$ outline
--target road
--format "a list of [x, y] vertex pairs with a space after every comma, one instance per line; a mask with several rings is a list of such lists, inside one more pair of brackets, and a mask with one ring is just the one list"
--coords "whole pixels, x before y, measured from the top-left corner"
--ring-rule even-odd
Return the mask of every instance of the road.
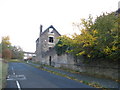
[[33, 67], [27, 64], [23, 63], [9, 63], [8, 75], [6, 88], [19, 88], [19, 90], [21, 90], [21, 88], [93, 88], [89, 86], [82, 83], [80, 83], [76, 81], [68, 79], [64, 77], [53, 74], [39, 69]]

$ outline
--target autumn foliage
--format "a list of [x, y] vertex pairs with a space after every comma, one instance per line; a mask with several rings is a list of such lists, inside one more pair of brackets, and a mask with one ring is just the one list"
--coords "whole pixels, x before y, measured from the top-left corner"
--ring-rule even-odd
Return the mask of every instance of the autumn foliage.
[[2, 58], [9, 59], [11, 59], [12, 55], [12, 54], [11, 50], [7, 49], [6, 49], [2, 51]]
[[2, 37], [2, 43], [1, 41], [2, 49], [2, 58], [7, 59], [11, 59], [12, 55], [12, 53], [10, 49], [10, 46], [11, 44], [9, 40], [10, 40], [9, 36], [5, 36], [7, 37]]
[[23, 55], [23, 50], [18, 46], [12, 46], [10, 40], [9, 36], [5, 36], [3, 37], [2, 38], [2, 42], [0, 44], [0, 55], [2, 55], [2, 58], [5, 59], [12, 59], [10, 58], [15, 59], [23, 59], [24, 53]]
[[[116, 12], [111, 12], [113, 13], [104, 13], [95, 19], [95, 22], [90, 15], [88, 19], [81, 19], [81, 23], [79, 24], [74, 23], [75, 26], [80, 30], [81, 34], [76, 34], [78, 33], [73, 34], [72, 37], [67, 37], [69, 36], [64, 35], [60, 37], [59, 38], [61, 43], [56, 44], [56, 47], [60, 48], [66, 45], [68, 47], [65, 52], [69, 53], [73, 53], [76, 56], [82, 56], [86, 58], [88, 59], [86, 60], [93, 60], [102, 59], [107, 60], [116, 61], [120, 60], [119, 56], [120, 52], [119, 48], [120, 46], [120, 42], [119, 37], [118, 35], [120, 31], [118, 29], [119, 25], [117, 24], [120, 23], [120, 17], [119, 19], [117, 14], [116, 16]], [[58, 49], [57, 52], [61, 52], [58, 50], [62, 50], [63, 49]]]

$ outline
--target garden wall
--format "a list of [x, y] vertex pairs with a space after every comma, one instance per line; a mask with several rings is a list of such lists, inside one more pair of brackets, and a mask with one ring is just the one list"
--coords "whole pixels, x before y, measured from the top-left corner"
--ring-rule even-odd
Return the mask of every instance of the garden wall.
[[57, 55], [55, 50], [53, 49], [49, 50], [47, 53], [46, 52], [42, 58], [42, 63], [45, 64], [50, 65], [56, 67], [60, 67], [68, 69], [70, 69], [85, 73], [95, 76], [94, 75], [96, 76], [99, 75], [97, 76], [108, 77], [114, 79], [118, 79], [118, 71], [120, 68], [118, 68], [118, 64], [113, 64], [115, 63], [104, 61], [103, 63], [103, 60], [95, 61], [92, 62], [88, 64], [83, 64], [82, 61], [85, 58], [77, 59], [78, 62], [79, 60], [79, 63], [74, 62], [77, 60], [74, 57], [72, 54], [64, 54], [59, 56]]

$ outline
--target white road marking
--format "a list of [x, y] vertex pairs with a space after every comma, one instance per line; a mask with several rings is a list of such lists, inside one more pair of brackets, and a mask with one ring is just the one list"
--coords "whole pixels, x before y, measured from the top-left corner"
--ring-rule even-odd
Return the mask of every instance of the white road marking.
[[13, 68], [12, 66], [12, 70], [13, 72]]
[[[20, 84], [16, 79], [16, 85], [17, 83], [18, 90], [21, 90]], [[13, 75], [15, 75], [17, 76], [15, 77], [19, 76], [15, 74], [15, 72], [13, 66], [12, 69]], [[7, 80], [14, 80], [9, 78], [8, 78]], [[24, 75], [24, 79], [27, 79], [25, 77]]]
[[7, 77], [7, 80], [10, 76], [9, 74]]
[[7, 79], [8, 81], [11, 80], [10, 81], [15, 79]]
[[15, 72], [13, 66], [12, 69], [13, 75], [15, 75]]
[[17, 86], [19, 90], [21, 90], [21, 89], [20, 85], [18, 81], [16, 81]]

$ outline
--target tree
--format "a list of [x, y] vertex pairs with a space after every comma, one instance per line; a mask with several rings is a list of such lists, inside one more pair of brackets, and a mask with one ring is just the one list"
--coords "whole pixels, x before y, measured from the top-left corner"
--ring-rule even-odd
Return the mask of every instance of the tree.
[[8, 49], [6, 49], [2, 51], [2, 57], [5, 59], [11, 59], [12, 55], [12, 52]]
[[11, 47], [12, 55], [12, 59], [23, 59], [24, 55], [22, 48], [19, 46], [13, 46]]
[[61, 39], [60, 39], [56, 45], [55, 46], [55, 50], [57, 51], [57, 55], [61, 55], [65, 53], [68, 48], [68, 46], [66, 45], [62, 45], [63, 43]]
[[76, 25], [79, 29], [80, 26], [78, 25], [82, 25], [81, 34], [76, 34], [76, 32], [73, 36], [72, 34], [72, 38], [70, 38], [66, 36], [64, 36], [60, 37], [61, 41], [62, 39], [63, 45], [67, 45], [71, 48], [65, 52], [72, 53], [77, 56], [83, 55], [87, 57], [90, 57], [94, 55], [91, 55], [91, 53], [93, 50], [92, 51], [94, 44], [95, 46], [95, 40], [97, 39], [96, 36], [93, 35], [96, 33], [96, 30], [91, 30], [91, 29], [93, 25], [92, 18], [93, 17], [89, 16], [88, 20], [82, 19], [81, 22], [82, 20], [82, 24]]
[[83, 56], [88, 59], [91, 60], [96, 59], [100, 59], [104, 58], [104, 60], [107, 60], [116, 61], [120, 60], [119, 56], [120, 52], [119, 48], [120, 46], [120, 41], [118, 36], [120, 31], [118, 31], [118, 29], [120, 26], [118, 25], [120, 22], [120, 18], [118, 18], [115, 14], [115, 12], [111, 12], [113, 13], [102, 13], [104, 14], [96, 18], [94, 22], [93, 21], [91, 16], [90, 15], [88, 19], [83, 19], [81, 20], [81, 24], [73, 24], [75, 25], [80, 29], [81, 33], [82, 34], [76, 34], [76, 32], [73, 36], [72, 34], [72, 38], [66, 36], [62, 36], [58, 39], [61, 39], [62, 43], [59, 43], [59, 46], [63, 46], [66, 45], [71, 48], [68, 50], [65, 51], [69, 53], [74, 53], [75, 56]]
[[9, 36], [4, 36], [6, 37], [2, 37], [2, 43], [1, 41], [2, 51], [2, 58], [7, 59], [12, 59], [10, 58], [15, 59], [23, 59], [24, 55], [22, 48], [19, 46], [12, 46], [9, 40], [10, 40]]
[[97, 44], [96, 48], [98, 48], [101, 53], [103, 53], [105, 58], [107, 59], [111, 59], [116, 61], [117, 60], [118, 60], [119, 55], [118, 55], [120, 51], [119, 50], [118, 48], [119, 46], [120, 41], [118, 41], [119, 37], [118, 34], [120, 31], [118, 31], [118, 22], [119, 18], [116, 16], [114, 12], [110, 13], [104, 14], [98, 17], [95, 21], [94, 27], [92, 27], [96, 29], [98, 33], [95, 35], [98, 37], [97, 40]]
[[2, 49], [2, 58], [6, 59], [10, 59], [12, 54], [11, 55], [11, 51], [10, 48], [11, 44], [9, 40], [10, 40], [9, 36], [4, 36], [6, 37], [2, 37], [2, 43], [1, 41]]
[[10, 47], [11, 44], [9, 40], [10, 40], [9, 36], [4, 36], [6, 37], [2, 37], [2, 43], [1, 41], [2, 46], [2, 50], [3, 50]]

